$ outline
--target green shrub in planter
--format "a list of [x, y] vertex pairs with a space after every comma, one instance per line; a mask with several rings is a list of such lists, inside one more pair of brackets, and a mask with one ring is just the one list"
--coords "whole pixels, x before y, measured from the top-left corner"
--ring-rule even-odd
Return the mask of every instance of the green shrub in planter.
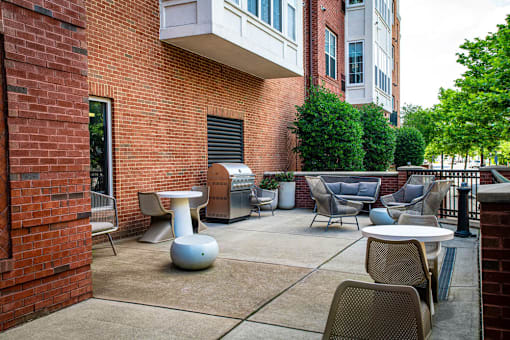
[[366, 171], [386, 171], [393, 161], [395, 149], [395, 131], [389, 124], [388, 119], [384, 116], [384, 112], [382, 108], [374, 104], [369, 104], [361, 107], [360, 112], [364, 131], [363, 146], [365, 153], [363, 164]]
[[351, 105], [341, 100], [338, 96], [321, 86], [312, 86], [308, 92], [308, 97], [302, 106], [297, 106], [297, 118], [291, 131], [297, 135], [298, 145], [294, 149], [301, 157], [304, 171], [339, 170], [346, 170], [350, 171], [363, 170], [363, 164], [364, 152], [362, 146], [363, 129], [361, 124], [359, 111]]
[[420, 131], [412, 127], [403, 127], [398, 129], [396, 135], [396, 144], [394, 158], [394, 162], [397, 167], [406, 165], [409, 163], [413, 165], [422, 165], [424, 160], [425, 148], [425, 142], [423, 136]]
[[292, 172], [282, 172], [284, 173], [279, 173], [275, 175], [275, 177], [276, 181], [281, 182], [292, 182], [295, 180], [294, 173]]
[[260, 182], [259, 186], [261, 189], [270, 190], [277, 190], [279, 186], [279, 184], [277, 180], [273, 178], [266, 177]]

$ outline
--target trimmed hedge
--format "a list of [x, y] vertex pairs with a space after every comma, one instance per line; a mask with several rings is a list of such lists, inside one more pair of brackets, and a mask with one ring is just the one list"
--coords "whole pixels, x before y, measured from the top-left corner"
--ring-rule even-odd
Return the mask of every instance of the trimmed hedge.
[[420, 131], [412, 127], [403, 127], [397, 130], [396, 139], [396, 145], [394, 157], [394, 162], [397, 167], [407, 165], [409, 161], [413, 165], [422, 165], [424, 160], [425, 146], [425, 142], [423, 136]]

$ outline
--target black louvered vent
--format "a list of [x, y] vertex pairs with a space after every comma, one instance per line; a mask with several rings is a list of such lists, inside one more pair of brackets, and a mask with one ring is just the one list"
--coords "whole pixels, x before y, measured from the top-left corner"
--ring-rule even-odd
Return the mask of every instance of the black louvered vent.
[[210, 166], [214, 163], [220, 163], [224, 162], [235, 163], [243, 163], [243, 121], [212, 116], [207, 116], [208, 130], [208, 165]]

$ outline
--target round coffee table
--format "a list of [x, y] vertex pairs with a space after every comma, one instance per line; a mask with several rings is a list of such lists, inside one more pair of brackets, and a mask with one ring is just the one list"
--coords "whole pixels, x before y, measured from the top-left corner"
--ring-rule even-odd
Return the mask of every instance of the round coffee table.
[[453, 231], [444, 228], [410, 225], [379, 225], [381, 226], [367, 227], [363, 228], [362, 231], [363, 236], [368, 237], [372, 237], [385, 240], [394, 241], [400, 240], [415, 239], [421, 242], [439, 242], [453, 239]]
[[182, 236], [193, 235], [193, 231], [191, 218], [188, 198], [194, 198], [202, 196], [202, 192], [196, 191], [167, 191], [163, 192], [158, 192], [158, 196], [165, 198], [171, 198], [171, 207], [174, 212], [174, 233], [176, 238]]
[[183, 236], [175, 239], [172, 244], [170, 251], [170, 255], [173, 263], [179, 268], [191, 270], [198, 270], [210, 267], [215, 260], [219, 252], [219, 248], [217, 242], [213, 237], [205, 235], [194, 234], [194, 235]]

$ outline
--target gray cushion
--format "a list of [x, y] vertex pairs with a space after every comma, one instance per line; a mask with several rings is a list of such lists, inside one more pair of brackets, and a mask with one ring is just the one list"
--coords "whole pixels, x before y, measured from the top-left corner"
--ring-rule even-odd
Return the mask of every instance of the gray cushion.
[[423, 195], [423, 189], [424, 189], [423, 185], [419, 185], [407, 184], [404, 193], [404, 202], [409, 203], [414, 199]]
[[271, 197], [258, 197], [258, 198], [251, 196], [250, 201], [252, 202], [250, 203], [255, 205], [260, 204], [268, 204], [272, 202], [273, 200], [273, 198]]
[[373, 197], [375, 196], [378, 185], [378, 183], [376, 182], [360, 182], [359, 184], [359, 188], [358, 195], [361, 196], [369, 196]]
[[344, 199], [352, 201], [371, 202], [375, 201], [374, 200], [374, 197], [366, 196], [347, 195], [335, 195], [335, 197]]
[[91, 222], [92, 229], [92, 233], [96, 233], [112, 229], [114, 229], [114, 225], [112, 223], [108, 222]]
[[331, 191], [335, 194], [339, 194], [341, 193], [341, 189], [342, 183], [338, 182], [334, 182], [336, 183], [326, 183], [326, 184]]
[[359, 189], [359, 183], [342, 183], [341, 188], [341, 195], [352, 195], [357, 196]]

